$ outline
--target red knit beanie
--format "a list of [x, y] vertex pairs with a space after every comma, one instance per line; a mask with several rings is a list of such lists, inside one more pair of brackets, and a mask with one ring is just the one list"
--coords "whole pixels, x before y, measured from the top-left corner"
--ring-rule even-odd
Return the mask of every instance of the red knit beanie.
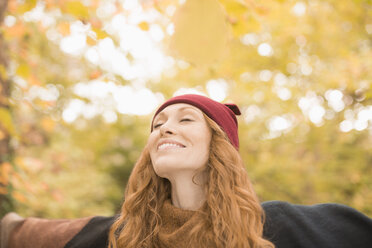
[[[182, 95], [171, 98], [165, 102], [159, 107], [154, 116], [152, 122], [153, 122], [155, 117], [165, 108], [170, 105], [178, 103], [184, 103], [192, 105], [198, 108], [206, 114], [206, 115], [217, 123], [227, 135], [230, 141], [236, 149], [239, 149], [238, 127], [238, 123], [235, 115], [240, 115], [241, 113], [237, 105], [233, 104], [223, 104], [204, 96], [192, 94], [185, 94], [187, 95]], [[152, 130], [152, 124], [151, 126], [151, 132]]]

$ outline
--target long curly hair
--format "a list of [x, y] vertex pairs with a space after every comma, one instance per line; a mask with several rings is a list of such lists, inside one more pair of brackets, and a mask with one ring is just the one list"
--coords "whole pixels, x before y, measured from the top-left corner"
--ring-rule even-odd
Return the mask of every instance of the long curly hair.
[[[263, 247], [274, 248], [273, 244], [262, 237], [263, 232], [264, 212], [254, 191], [239, 153], [229, 141], [227, 136], [217, 124], [203, 113], [208, 125], [212, 131], [212, 137], [209, 158], [207, 165], [206, 201], [202, 208], [198, 210], [202, 219], [190, 230], [187, 247], [205, 247], [205, 244], [214, 244], [213, 247], [259, 248]], [[125, 200], [122, 206], [120, 215], [111, 228], [109, 235], [109, 248], [128, 248], [159, 247], [156, 241], [161, 225], [160, 211], [164, 203], [171, 195], [171, 186], [169, 181], [156, 175], [152, 165], [148, 147], [146, 146], [134, 167], [125, 191]]]

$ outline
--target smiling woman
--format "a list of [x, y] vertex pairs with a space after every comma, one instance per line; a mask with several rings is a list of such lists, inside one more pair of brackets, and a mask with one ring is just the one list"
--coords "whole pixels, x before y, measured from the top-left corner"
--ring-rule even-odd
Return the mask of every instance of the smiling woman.
[[177, 248], [189, 247], [254, 248], [311, 248], [315, 247], [360, 248], [372, 247], [372, 219], [353, 209], [339, 204], [321, 204], [310, 206], [303, 206], [277, 201], [260, 203], [254, 191], [239, 152], [238, 125], [236, 115], [240, 114], [239, 108], [234, 104], [223, 104], [200, 95], [183, 95], [172, 98], [159, 107], [154, 116], [147, 144], [134, 167], [125, 191], [125, 200], [118, 215], [111, 217], [91, 217], [74, 220], [46, 220], [34, 218], [22, 218], [14, 213], [7, 214], [1, 221], [0, 248], [50, 247], [61, 248], [138, 248], [146, 247]]
[[263, 211], [250, 183], [246, 172], [237, 150], [239, 146], [237, 135], [238, 124], [235, 115], [241, 113], [235, 104], [225, 105], [199, 95], [182, 95], [171, 99], [164, 103], [156, 112], [151, 127], [152, 131], [142, 155], [135, 167], [129, 180], [124, 202], [120, 216], [111, 228], [110, 243], [112, 247], [254, 247], [274, 247], [270, 242], [262, 238], [263, 226]]
[[[205, 193], [203, 189], [199, 186], [205, 184], [205, 172], [206, 166], [209, 156], [209, 151], [211, 136], [211, 131], [207, 123], [201, 110], [188, 104], [179, 103], [167, 107], [158, 114], [154, 120], [152, 131], [148, 140], [148, 144], [151, 160], [154, 170], [157, 175], [170, 181], [172, 186], [172, 196], [173, 204], [177, 207], [181, 207], [185, 209], [195, 210], [201, 207]], [[198, 183], [195, 184], [194, 176]]]

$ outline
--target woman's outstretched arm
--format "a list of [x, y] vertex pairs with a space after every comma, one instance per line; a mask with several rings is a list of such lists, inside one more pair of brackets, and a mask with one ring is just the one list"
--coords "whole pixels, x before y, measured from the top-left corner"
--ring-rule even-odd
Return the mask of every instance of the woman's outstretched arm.
[[338, 204], [320, 204], [309, 206], [291, 204], [286, 202], [276, 201], [270, 201], [262, 204], [266, 214], [266, 219], [264, 229], [264, 236], [276, 245], [277, 248], [309, 248], [313, 247], [322, 248], [330, 247], [345, 248], [368, 248], [372, 247], [372, 219], [354, 209], [344, 205]]
[[114, 220], [114, 217], [90, 217], [75, 219], [57, 219], [23, 218], [15, 213], [8, 213], [1, 221], [1, 235], [0, 248], [63, 248], [67, 247], [92, 248], [107, 248], [107, 237], [110, 227]]

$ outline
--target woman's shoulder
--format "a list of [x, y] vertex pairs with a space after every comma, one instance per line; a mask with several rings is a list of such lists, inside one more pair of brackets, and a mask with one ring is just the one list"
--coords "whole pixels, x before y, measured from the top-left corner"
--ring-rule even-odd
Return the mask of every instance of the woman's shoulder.
[[277, 248], [284, 247], [341, 247], [345, 248], [358, 247], [372, 247], [372, 219], [360, 212], [350, 207], [340, 204], [330, 203], [311, 205], [301, 205], [280, 201], [270, 201], [262, 203], [266, 218], [264, 228], [264, 236], [275, 244]]

